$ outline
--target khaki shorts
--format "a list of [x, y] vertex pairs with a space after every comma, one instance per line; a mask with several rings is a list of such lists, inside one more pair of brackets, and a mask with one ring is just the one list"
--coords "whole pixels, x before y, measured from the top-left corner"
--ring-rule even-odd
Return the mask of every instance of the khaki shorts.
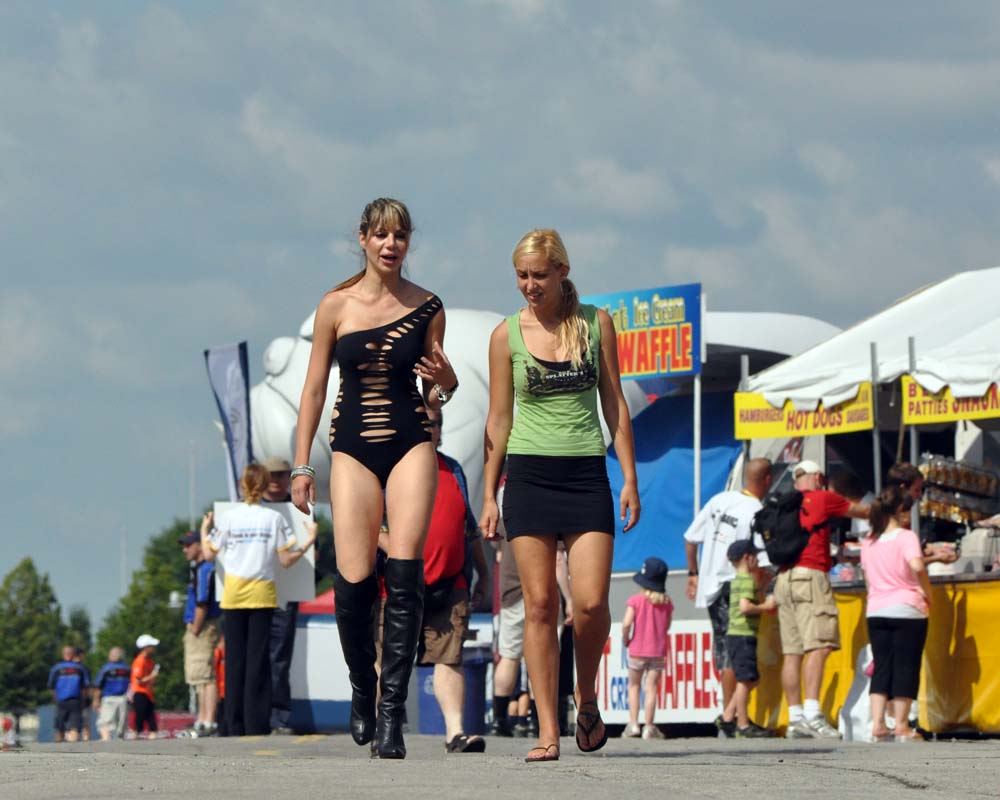
[[782, 653], [788, 655], [797, 655], [823, 648], [840, 649], [840, 642], [837, 607], [827, 573], [801, 566], [778, 574], [775, 586], [774, 595], [778, 608], [778, 616]]
[[221, 618], [215, 618], [206, 621], [199, 636], [195, 636], [189, 629], [185, 632], [183, 640], [184, 650], [184, 662], [185, 682], [190, 685], [197, 686], [212, 683], [215, 679], [213, 664], [214, 649], [218, 643], [220, 635]]
[[128, 701], [125, 695], [118, 696], [102, 696], [100, 704], [97, 726], [99, 730], [109, 732], [118, 738], [122, 738], [125, 732], [128, 714]]
[[425, 609], [422, 634], [418, 647], [417, 663], [422, 665], [431, 664], [441, 664], [453, 666], [462, 666], [462, 648], [469, 625], [470, 607], [467, 589], [453, 589], [448, 601], [442, 608], [431, 612]]
[[525, 617], [524, 603], [523, 598], [511, 606], [501, 608], [499, 616], [499, 627], [497, 649], [500, 656], [504, 658], [520, 661], [523, 656], [523, 648]]

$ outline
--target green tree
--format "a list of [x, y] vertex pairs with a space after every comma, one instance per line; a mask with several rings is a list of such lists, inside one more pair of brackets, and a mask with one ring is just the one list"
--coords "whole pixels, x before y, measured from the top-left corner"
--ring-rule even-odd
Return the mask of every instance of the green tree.
[[[108, 614], [97, 636], [97, 651], [102, 659], [112, 646], [121, 646], [131, 655], [135, 655], [135, 642], [139, 635], [148, 633], [161, 641], [155, 658], [162, 668], [155, 687], [156, 706], [161, 709], [187, 709], [189, 695], [183, 673], [183, 635], [182, 608], [189, 577], [189, 566], [177, 541], [189, 528], [187, 521], [176, 519], [171, 525], [152, 538], [146, 546], [141, 567], [134, 573], [127, 593]], [[172, 594], [180, 600], [179, 604], [170, 602]]]
[[66, 626], [66, 642], [77, 647], [81, 648], [89, 654], [93, 644], [92, 637], [92, 628], [89, 613], [85, 607], [76, 605], [70, 608], [68, 615], [68, 622]]
[[317, 536], [314, 553], [315, 559], [315, 568], [316, 594], [319, 595], [333, 587], [333, 576], [336, 571], [336, 562], [334, 546], [332, 521], [323, 514], [317, 514], [316, 519], [318, 527]]
[[51, 667], [58, 659], [64, 629], [61, 619], [61, 610], [47, 575], [40, 575], [31, 558], [25, 558], [6, 576], [0, 589], [0, 709], [6, 709], [18, 714], [35, 709], [39, 705], [49, 702], [51, 696], [47, 688], [48, 673]]

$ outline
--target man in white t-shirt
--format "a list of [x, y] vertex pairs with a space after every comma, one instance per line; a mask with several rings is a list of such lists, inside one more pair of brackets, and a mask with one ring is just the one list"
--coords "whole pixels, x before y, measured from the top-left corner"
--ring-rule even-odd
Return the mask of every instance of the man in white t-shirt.
[[[766, 458], [755, 458], [746, 464], [743, 491], [726, 491], [715, 495], [706, 503], [684, 535], [688, 569], [687, 597], [699, 608], [707, 608], [713, 631], [714, 662], [722, 684], [722, 707], [727, 706], [735, 688], [736, 680], [725, 646], [725, 636], [729, 621], [729, 585], [736, 572], [727, 556], [728, 547], [735, 541], [751, 538], [751, 522], [772, 482], [772, 466]], [[725, 723], [720, 714], [715, 723], [727, 738], [735, 737], [735, 723]], [[769, 566], [765, 553], [761, 551], [759, 564]]]

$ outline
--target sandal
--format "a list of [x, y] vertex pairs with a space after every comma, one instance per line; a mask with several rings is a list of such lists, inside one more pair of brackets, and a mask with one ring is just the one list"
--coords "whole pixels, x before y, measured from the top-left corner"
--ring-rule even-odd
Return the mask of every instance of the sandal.
[[470, 736], [463, 734], [457, 734], [449, 741], [445, 743], [446, 753], [481, 753], [485, 751], [486, 747], [486, 741], [481, 737], [476, 735]]
[[[608, 738], [607, 729], [602, 720], [596, 701], [583, 702], [578, 709], [576, 724], [576, 742], [578, 749], [585, 753], [594, 752], [605, 746]], [[599, 724], [602, 729], [602, 737], [594, 746], [589, 746], [590, 740]], [[581, 732], [585, 738], [581, 741]]]
[[[528, 763], [558, 761], [560, 756], [559, 744], [551, 744], [547, 746], [537, 746], [531, 749], [524, 760]], [[531, 755], [536, 753], [541, 755]]]

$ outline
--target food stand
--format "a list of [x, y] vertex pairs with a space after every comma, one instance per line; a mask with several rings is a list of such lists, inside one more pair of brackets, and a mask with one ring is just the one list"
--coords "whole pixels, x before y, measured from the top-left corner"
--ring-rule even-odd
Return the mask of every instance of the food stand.
[[[853, 404], [853, 419], [872, 428], [876, 454], [886, 449], [878, 427], [900, 432], [894, 461], [902, 455], [903, 430], [910, 429], [910, 460], [919, 465], [926, 480], [920, 506], [922, 539], [955, 542], [963, 548], [959, 562], [932, 572], [932, 599], [919, 702], [920, 726], [935, 733], [964, 729], [1000, 733], [1000, 636], [993, 621], [1000, 606], [1000, 573], [994, 571], [995, 532], [975, 528], [977, 522], [997, 511], [998, 478], [984, 449], [958, 446], [969, 439], [971, 424], [981, 425], [983, 440], [1000, 417], [997, 383], [1000, 373], [996, 344], [1000, 329], [994, 313], [980, 298], [1000, 292], [1000, 268], [960, 274], [924, 289], [828, 341], [751, 378], [735, 405], [736, 436], [751, 441], [750, 456], [764, 452], [757, 440], [790, 440], [794, 437], [822, 437], [821, 464], [834, 452]], [[865, 590], [862, 580], [832, 581], [838, 606], [842, 648], [828, 658], [820, 700], [824, 710], [848, 738], [868, 738], [853, 710], [867, 705], [867, 678], [863, 673], [870, 660], [865, 613]], [[751, 700], [751, 712], [758, 725], [779, 726], [788, 718], [780, 682], [781, 659], [776, 616], [762, 619], [758, 656], [762, 682]], [[920, 430], [944, 431], [954, 430], [954, 453], [919, 455]], [[859, 407], [868, 385], [873, 400], [869, 421]], [[877, 454], [866, 467], [879, 477]], [[920, 355], [919, 342], [935, 342]]]

